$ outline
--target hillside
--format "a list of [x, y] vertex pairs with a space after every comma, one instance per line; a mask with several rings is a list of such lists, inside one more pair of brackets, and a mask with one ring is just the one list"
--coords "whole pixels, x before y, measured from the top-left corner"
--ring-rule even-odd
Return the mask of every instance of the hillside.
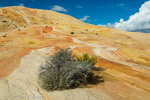
[[[90, 24], [85, 23], [75, 18], [68, 15], [62, 14], [52, 11], [36, 9], [27, 8], [23, 7], [7, 7], [0, 9], [0, 80], [0, 99], [3, 100], [7, 99], [10, 100], [11, 98], [15, 100], [24, 99], [45, 99], [68, 100], [126, 100], [130, 99], [135, 100], [150, 100], [150, 40], [150, 34], [141, 33], [135, 32], [127, 32], [115, 29], [95, 26]], [[98, 59], [97, 67], [103, 67], [105, 70], [101, 73], [97, 73], [104, 77], [105, 81], [96, 85], [92, 84], [91, 88], [82, 88], [63, 91], [47, 92], [41, 89], [37, 84], [38, 70], [41, 64], [45, 64], [45, 58], [62, 48], [67, 48], [67, 46], [71, 48], [75, 54], [80, 55], [83, 53], [87, 53], [91, 55], [96, 55]], [[69, 33], [74, 32], [74, 35]]]

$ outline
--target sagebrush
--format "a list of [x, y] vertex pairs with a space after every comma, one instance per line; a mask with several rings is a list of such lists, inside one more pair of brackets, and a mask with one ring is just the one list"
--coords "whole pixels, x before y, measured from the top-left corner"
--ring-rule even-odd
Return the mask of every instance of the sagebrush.
[[74, 32], [69, 33], [72, 34], [74, 34]]
[[47, 60], [45, 65], [40, 67], [40, 71], [38, 84], [39, 82], [40, 84], [40, 86], [45, 89], [49, 91], [56, 90], [60, 90], [67, 89], [75, 87], [82, 85], [85, 85], [87, 82], [88, 75], [89, 75], [91, 71], [95, 66], [94, 66], [97, 61], [97, 58], [94, 56], [90, 58], [88, 55], [89, 54], [84, 54], [83, 57], [78, 57], [74, 55], [72, 55], [72, 51], [67, 49], [63, 49], [55, 53], [54, 54], [54, 55], [49, 57]]

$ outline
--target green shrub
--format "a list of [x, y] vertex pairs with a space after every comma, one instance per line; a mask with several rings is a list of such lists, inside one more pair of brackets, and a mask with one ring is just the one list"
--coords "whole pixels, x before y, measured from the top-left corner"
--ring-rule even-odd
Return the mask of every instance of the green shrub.
[[28, 44], [36, 44], [36, 43], [32, 41], [28, 41]]
[[72, 34], [74, 34], [74, 32], [69, 33]]
[[42, 88], [48, 90], [48, 91], [59, 90], [67, 89], [76, 87], [81, 85], [85, 85], [87, 82], [88, 75], [89, 75], [93, 67], [93, 63], [94, 64], [96, 63], [92, 61], [96, 61], [94, 57], [89, 58], [88, 54], [84, 54], [84, 60], [79, 60], [79, 58], [73, 55], [72, 56], [72, 51], [71, 51], [67, 49], [63, 49], [57, 52], [52, 56], [50, 56], [47, 60], [45, 65], [40, 67], [40, 71], [39, 78], [38, 82]]
[[8, 35], [6, 34], [4, 35], [2, 36], [5, 37]]
[[82, 55], [84, 56], [78, 56], [77, 59], [79, 61], [87, 61], [93, 65], [94, 66], [97, 62], [97, 57], [95, 56], [88, 57], [90, 56], [86, 53], [84, 54]]

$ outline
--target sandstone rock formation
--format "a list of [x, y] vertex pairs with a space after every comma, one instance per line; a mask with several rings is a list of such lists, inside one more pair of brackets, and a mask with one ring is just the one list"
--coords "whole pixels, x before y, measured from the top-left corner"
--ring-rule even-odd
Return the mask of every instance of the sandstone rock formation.
[[[8, 7], [0, 9], [0, 100], [36, 100], [40, 99], [51, 100], [113, 100], [150, 100], [150, 36], [149, 34], [134, 32], [127, 32], [115, 29], [109, 28], [100, 27], [85, 23], [72, 17], [68, 15], [62, 14], [56, 12], [37, 9], [33, 9], [22, 7]], [[56, 51], [67, 47], [71, 48], [75, 54], [79, 55], [83, 53], [87, 53], [91, 55], [96, 55], [98, 58], [97, 67], [102, 67], [106, 69], [102, 73], [98, 73], [106, 80], [102, 83], [96, 84], [91, 84], [89, 87], [91, 88], [82, 88], [60, 91], [48, 92], [39, 87], [37, 83], [38, 74], [38, 70], [41, 65], [45, 63], [45, 59]], [[69, 34], [73, 32], [76, 34]]]

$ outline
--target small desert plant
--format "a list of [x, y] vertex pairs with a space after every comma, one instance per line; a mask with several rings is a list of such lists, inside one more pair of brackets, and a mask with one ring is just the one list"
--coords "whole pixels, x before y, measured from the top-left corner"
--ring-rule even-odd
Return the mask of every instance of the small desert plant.
[[36, 43], [32, 41], [28, 41], [28, 44], [36, 44]]
[[5, 37], [8, 35], [6, 34], [4, 35], [2, 36]]
[[100, 69], [96, 67], [95, 66], [96, 62], [97, 64], [97, 57], [95, 56], [88, 57], [90, 56], [86, 53], [85, 52], [82, 56], [78, 56], [77, 59], [79, 61], [88, 61], [88, 64], [91, 64], [92, 68], [92, 70], [97, 71], [101, 70]]
[[8, 22], [5, 20], [3, 20], [3, 22]]
[[69, 33], [72, 34], [74, 34], [74, 32]]
[[88, 61], [88, 63], [90, 63], [94, 66], [97, 62], [97, 57], [95, 56], [88, 57], [90, 56], [86, 53], [85, 52], [82, 56], [78, 56], [77, 59], [79, 61]]
[[[40, 67], [39, 79], [38, 83], [39, 83], [41, 87], [49, 91], [56, 90], [60, 90], [72, 88], [82, 85], [85, 85], [87, 82], [88, 75], [89, 75], [91, 71], [93, 66], [96, 62], [93, 62], [95, 58], [90, 57], [90, 62], [88, 57], [86, 54], [84, 58], [86, 59], [82, 60], [78, 60], [76, 56], [74, 55], [72, 55], [72, 51], [67, 49], [63, 49], [57, 52], [52, 56], [50, 56], [47, 60], [45, 65]], [[89, 60], [86, 60], [87, 59]]]

